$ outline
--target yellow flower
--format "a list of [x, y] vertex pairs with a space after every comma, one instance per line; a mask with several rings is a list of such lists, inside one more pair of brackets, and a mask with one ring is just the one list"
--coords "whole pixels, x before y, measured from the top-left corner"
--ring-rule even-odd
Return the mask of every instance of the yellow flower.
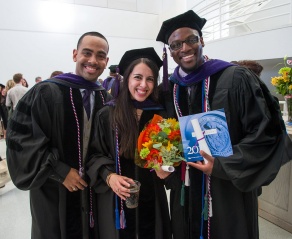
[[172, 118], [169, 118], [166, 120], [167, 122], [168, 123], [172, 126], [174, 126], [176, 123], [177, 122], [176, 119]]
[[[280, 68], [278, 72], [279, 76], [277, 76], [271, 77], [271, 84], [276, 87], [276, 92], [284, 96], [290, 94], [292, 94], [292, 68], [287, 66], [286, 61], [287, 63], [287, 56], [284, 57], [284, 66], [285, 67]], [[283, 64], [283, 63], [279, 63], [282, 64]], [[277, 65], [279, 65], [278, 63]]]
[[153, 142], [154, 141], [150, 140], [149, 141], [142, 144], [145, 148], [152, 149]]
[[271, 80], [272, 85], [276, 86], [278, 83], [278, 78], [276, 77], [272, 77]]
[[169, 141], [168, 140], [167, 151], [170, 151], [173, 145], [174, 144], [169, 143], [171, 142]]

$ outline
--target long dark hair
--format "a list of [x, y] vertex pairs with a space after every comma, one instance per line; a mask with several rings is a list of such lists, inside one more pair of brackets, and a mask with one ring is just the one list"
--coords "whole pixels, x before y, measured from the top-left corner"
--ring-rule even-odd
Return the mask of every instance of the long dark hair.
[[159, 69], [155, 63], [151, 60], [147, 58], [140, 58], [133, 61], [127, 68], [124, 73], [124, 76], [120, 91], [117, 97], [116, 101], [116, 105], [113, 109], [113, 123], [114, 127], [117, 126], [119, 134], [120, 154], [127, 158], [134, 158], [135, 154], [135, 150], [137, 142], [139, 131], [139, 127], [136, 116], [134, 113], [136, 109], [134, 107], [133, 102], [131, 98], [131, 94], [128, 88], [129, 77], [133, 70], [136, 65], [143, 63], [147, 65], [152, 71], [154, 78], [154, 86], [153, 91], [149, 97], [153, 102], [158, 102], [158, 83]]

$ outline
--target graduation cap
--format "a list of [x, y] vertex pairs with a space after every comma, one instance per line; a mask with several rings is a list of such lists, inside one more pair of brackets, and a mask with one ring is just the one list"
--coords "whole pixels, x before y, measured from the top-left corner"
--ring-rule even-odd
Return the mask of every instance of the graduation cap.
[[[201, 30], [205, 24], [206, 23], [206, 19], [202, 18], [199, 17], [194, 11], [190, 10], [186, 12], [170, 19], [164, 21], [157, 36], [156, 41], [160, 41], [168, 45], [168, 40], [171, 34], [176, 30], [180, 28], [187, 27], [194, 29], [198, 31], [200, 36], [202, 36], [202, 34]], [[164, 44], [163, 53], [163, 87], [164, 91], [168, 91], [168, 72], [167, 53], [165, 45]]]
[[135, 60], [141, 58], [147, 58], [153, 61], [157, 66], [159, 69], [162, 65], [162, 61], [158, 55], [157, 54], [153, 47], [149, 47], [147, 48], [135, 49], [127, 51], [122, 57], [118, 66], [119, 66], [119, 72], [122, 76], [123, 75], [127, 67]]
[[198, 31], [200, 36], [202, 36], [202, 32], [201, 31], [207, 20], [203, 18], [200, 18], [194, 11], [190, 10], [189, 11], [167, 20], [163, 22], [160, 30], [156, 39], [156, 41], [160, 41], [166, 44], [168, 44], [168, 40], [170, 36], [173, 32], [179, 28], [187, 27]]
[[116, 73], [116, 68], [119, 66], [117, 65], [112, 65], [108, 67], [111, 73]]
[[6, 88], [4, 87], [6, 86], [0, 83], [0, 87], [2, 88]]

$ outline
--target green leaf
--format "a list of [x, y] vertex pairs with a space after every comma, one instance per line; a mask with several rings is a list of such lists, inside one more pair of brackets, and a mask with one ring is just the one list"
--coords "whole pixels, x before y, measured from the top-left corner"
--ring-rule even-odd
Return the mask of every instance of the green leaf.
[[164, 132], [162, 131], [158, 133], [158, 136], [163, 138], [163, 139], [167, 138], [167, 134]]
[[157, 149], [161, 149], [160, 148], [162, 145], [162, 143], [156, 143], [158, 144], [153, 144], [153, 148]]

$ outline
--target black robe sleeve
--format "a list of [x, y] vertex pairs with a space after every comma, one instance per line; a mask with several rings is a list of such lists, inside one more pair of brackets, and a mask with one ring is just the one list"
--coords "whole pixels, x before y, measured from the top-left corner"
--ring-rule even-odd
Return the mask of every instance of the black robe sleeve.
[[89, 184], [94, 188], [97, 193], [101, 193], [105, 192], [110, 189], [106, 183], [106, 178], [109, 173], [115, 172], [115, 159], [113, 158], [115, 154], [113, 134], [109, 116], [110, 112], [110, 106], [106, 106], [96, 114], [93, 126], [93, 135], [92, 140], [89, 151], [91, 156], [87, 165], [87, 173], [90, 178], [91, 183]]
[[53, 134], [60, 132], [56, 127], [61, 127], [61, 124], [54, 124], [54, 120], [61, 117], [55, 114], [63, 111], [58, 110], [62, 104], [60, 93], [52, 84], [43, 83], [34, 87], [28, 92], [23, 97], [19, 102], [13, 115], [8, 124], [7, 133], [7, 160], [10, 173], [13, 182], [19, 189], [28, 190], [35, 189], [41, 187], [49, 177], [56, 179], [62, 183], [71, 168], [59, 160], [60, 153], [51, 141]]
[[[268, 184], [274, 179], [283, 163], [285, 142], [285, 138], [288, 137], [279, 120], [275, 120], [277, 116], [272, 112], [268, 105], [266, 93], [260, 84], [262, 84], [260, 80], [253, 74], [244, 68], [236, 68], [230, 88], [227, 83], [222, 87], [218, 86], [213, 100], [212, 109], [224, 108], [226, 115], [233, 148], [233, 155], [226, 158], [220, 157], [216, 158], [213, 169], [212, 175], [223, 179], [230, 180], [241, 191], [249, 191]], [[225, 78], [226, 82], [231, 81]]]

